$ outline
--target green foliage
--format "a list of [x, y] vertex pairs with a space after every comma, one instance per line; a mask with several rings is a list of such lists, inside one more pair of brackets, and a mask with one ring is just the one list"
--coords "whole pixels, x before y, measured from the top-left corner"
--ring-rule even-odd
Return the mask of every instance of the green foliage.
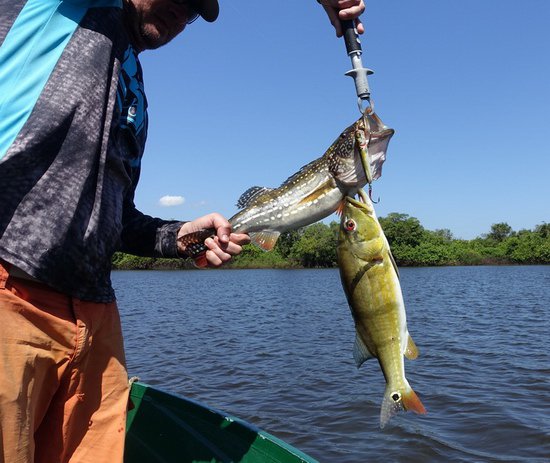
[[452, 232], [448, 229], [439, 229], [432, 232], [426, 230], [426, 234], [433, 236], [437, 240], [442, 242], [447, 243], [451, 242], [453, 240], [453, 236]]
[[334, 232], [334, 228], [323, 223], [316, 223], [304, 229], [300, 239], [294, 243], [291, 250], [290, 257], [305, 267], [332, 267], [336, 265], [336, 254], [337, 236]]
[[550, 224], [546, 223], [542, 223], [544, 224], [537, 225], [535, 229], [535, 233], [539, 234], [542, 238], [549, 238], [550, 236]]
[[289, 258], [291, 254], [293, 246], [299, 241], [303, 233], [303, 228], [289, 231], [281, 234], [278, 240], [275, 248], [278, 250], [282, 257]]
[[512, 235], [512, 230], [511, 226], [506, 223], [498, 223], [491, 226], [491, 230], [487, 237], [488, 238], [498, 242], [502, 242], [507, 238]]
[[113, 255], [112, 261], [113, 269], [128, 270], [139, 270], [162, 269], [185, 269], [194, 268], [193, 263], [187, 260], [173, 258], [175, 259], [143, 257], [118, 252]]
[[[393, 213], [379, 219], [390, 244], [393, 255], [400, 266], [484, 265], [493, 264], [550, 264], [550, 224], [544, 223], [536, 226], [534, 230], [521, 230], [515, 233], [507, 223], [492, 224], [490, 231], [487, 235], [470, 240], [455, 239], [449, 229], [431, 231], [424, 229], [419, 220], [406, 214]], [[283, 233], [272, 251], [266, 252], [253, 245], [245, 246], [242, 253], [234, 258], [227, 268], [278, 268], [301, 267], [336, 267], [336, 251], [339, 223], [333, 221], [329, 225], [320, 222], [304, 228]], [[143, 258], [117, 252], [113, 258], [113, 268], [122, 269], [193, 268], [192, 261], [178, 259]]]
[[250, 244], [243, 247], [243, 251], [237, 256], [236, 256], [228, 266], [232, 268], [283, 268], [288, 267], [288, 262], [281, 254], [277, 248], [269, 252], [264, 251], [256, 246]]
[[386, 218], [382, 217], [378, 219], [391, 246], [409, 246], [413, 247], [417, 246], [423, 241], [424, 233], [424, 229], [420, 223], [419, 220], [406, 214], [396, 213], [390, 213]]
[[114, 268], [121, 269], [149, 269], [153, 268], [156, 261], [156, 259], [152, 258], [148, 258], [136, 256], [128, 254], [120, 253], [115, 253], [112, 263]]

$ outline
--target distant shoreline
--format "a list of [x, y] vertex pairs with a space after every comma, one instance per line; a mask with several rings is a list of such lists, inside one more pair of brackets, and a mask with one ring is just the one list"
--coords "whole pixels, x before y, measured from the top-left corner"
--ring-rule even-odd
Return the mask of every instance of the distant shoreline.
[[[154, 262], [141, 263], [140, 265], [113, 265], [112, 270], [123, 270], [125, 271], [132, 270], [140, 271], [145, 270], [157, 270], [161, 271], [172, 270], [202, 270], [196, 268], [191, 261], [175, 259], [160, 259], [154, 259]], [[549, 263], [527, 263], [507, 262], [503, 261], [497, 262], [489, 259], [485, 262], [473, 263], [459, 263], [436, 265], [398, 265], [399, 268], [422, 268], [445, 267], [471, 267], [494, 266], [529, 266], [550, 265]], [[229, 264], [218, 269], [221, 270], [267, 270], [271, 269], [290, 270], [316, 269], [318, 270], [339, 268], [335, 265], [326, 267], [307, 267], [298, 265], [276, 266], [253, 265], [247, 266], [240, 266]]]
[[[471, 240], [462, 240], [454, 238], [451, 232], [445, 229], [432, 231], [425, 229], [417, 219], [404, 214], [391, 213], [386, 217], [380, 217], [379, 222], [390, 245], [392, 253], [398, 267], [489, 266], [516, 265], [550, 265], [550, 224], [544, 223], [531, 230], [513, 231], [507, 223], [494, 224], [488, 234]], [[328, 224], [318, 222], [313, 225], [281, 234], [274, 249], [267, 253], [252, 245], [243, 246], [243, 252], [234, 258], [225, 268], [251, 269], [272, 268], [298, 269], [303, 268], [336, 268], [337, 264], [336, 252], [340, 223], [334, 222]], [[143, 269], [191, 269], [195, 268], [191, 260], [131, 256], [123, 253], [115, 253], [112, 262], [114, 269], [138, 270]]]

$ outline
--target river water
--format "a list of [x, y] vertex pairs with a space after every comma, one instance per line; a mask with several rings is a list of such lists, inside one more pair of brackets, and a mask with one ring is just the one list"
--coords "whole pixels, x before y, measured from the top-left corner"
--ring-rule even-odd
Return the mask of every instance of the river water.
[[352, 357], [354, 328], [337, 270], [216, 270], [194, 271], [118, 271], [113, 273], [123, 323], [129, 375], [138, 375], [142, 381], [199, 401], [247, 420], [323, 462], [353, 463], [366, 462], [550, 462], [550, 266], [502, 267], [404, 268], [400, 270], [409, 329], [421, 353], [417, 360], [405, 362], [407, 377], [429, 412], [424, 416], [400, 412], [382, 431], [379, 427], [379, 410], [384, 389], [384, 378], [376, 360], [370, 360], [357, 370]]

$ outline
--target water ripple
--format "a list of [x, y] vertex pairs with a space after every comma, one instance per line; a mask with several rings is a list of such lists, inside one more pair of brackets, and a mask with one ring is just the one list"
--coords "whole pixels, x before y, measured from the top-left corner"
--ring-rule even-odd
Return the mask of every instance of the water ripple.
[[336, 270], [310, 270], [119, 272], [113, 274], [123, 321], [129, 371], [149, 383], [201, 401], [252, 422], [324, 462], [354, 463], [359, 462], [550, 462], [550, 356], [547, 345], [550, 322], [548, 303], [550, 296], [550, 267], [458, 267], [450, 268], [401, 269], [401, 277], [410, 331], [421, 352], [416, 361], [406, 361], [407, 376], [428, 410], [428, 415], [400, 414], [383, 430], [379, 430], [379, 411], [385, 384], [377, 362], [372, 360], [356, 370], [351, 353], [354, 334], [353, 324]]

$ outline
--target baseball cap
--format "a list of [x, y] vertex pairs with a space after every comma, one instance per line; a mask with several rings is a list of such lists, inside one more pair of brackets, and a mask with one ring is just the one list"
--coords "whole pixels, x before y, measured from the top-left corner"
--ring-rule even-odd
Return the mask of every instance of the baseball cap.
[[189, 2], [192, 6], [206, 22], [213, 22], [217, 19], [219, 12], [219, 6], [217, 0], [190, 0]]

